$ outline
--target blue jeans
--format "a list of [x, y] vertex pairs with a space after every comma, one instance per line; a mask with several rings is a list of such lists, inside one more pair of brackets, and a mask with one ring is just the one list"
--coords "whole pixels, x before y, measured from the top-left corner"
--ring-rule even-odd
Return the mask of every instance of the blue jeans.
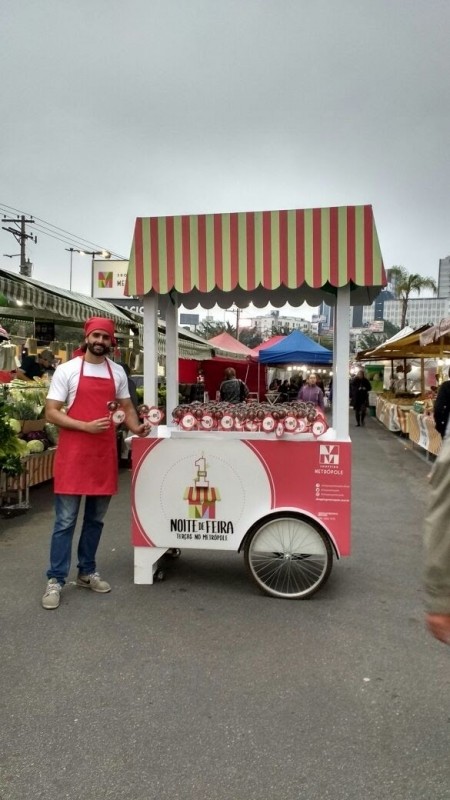
[[[69, 573], [71, 561], [72, 541], [82, 497], [78, 495], [55, 494], [55, 510], [56, 516], [52, 536], [50, 550], [50, 567], [46, 574], [48, 578], [55, 578], [63, 586]], [[103, 527], [103, 520], [111, 500], [111, 496], [86, 496], [83, 523], [77, 550], [78, 564], [78, 570], [80, 574], [92, 574], [96, 569], [95, 557]]]

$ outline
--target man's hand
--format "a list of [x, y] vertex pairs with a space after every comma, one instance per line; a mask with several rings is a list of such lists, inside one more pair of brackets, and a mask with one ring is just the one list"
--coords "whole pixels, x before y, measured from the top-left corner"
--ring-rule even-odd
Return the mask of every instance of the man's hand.
[[440, 641], [450, 646], [450, 614], [426, 614], [426, 622], [428, 629], [433, 636]]
[[101, 433], [109, 429], [112, 423], [109, 416], [86, 422], [84, 430], [88, 433], [95, 434]]
[[151, 426], [149, 422], [147, 421], [143, 421], [145, 422], [141, 424], [131, 432], [141, 437], [146, 437], [150, 431], [151, 430]]

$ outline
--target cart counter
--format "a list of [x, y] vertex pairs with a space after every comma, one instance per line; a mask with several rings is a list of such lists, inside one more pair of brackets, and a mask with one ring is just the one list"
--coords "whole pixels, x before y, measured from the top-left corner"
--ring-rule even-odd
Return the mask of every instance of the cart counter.
[[289, 436], [278, 439], [261, 433], [249, 434], [233, 432], [187, 432], [166, 428], [152, 437], [133, 440], [132, 515], [132, 540], [135, 550], [135, 583], [152, 583], [158, 560], [165, 551], [174, 548], [190, 548], [235, 551], [243, 550], [251, 572], [258, 571], [258, 560], [268, 573], [267, 558], [282, 560], [284, 569], [298, 570], [300, 562], [314, 572], [313, 564], [321, 561], [324, 546], [339, 557], [350, 554], [351, 441], [334, 441], [329, 436], [318, 439]]

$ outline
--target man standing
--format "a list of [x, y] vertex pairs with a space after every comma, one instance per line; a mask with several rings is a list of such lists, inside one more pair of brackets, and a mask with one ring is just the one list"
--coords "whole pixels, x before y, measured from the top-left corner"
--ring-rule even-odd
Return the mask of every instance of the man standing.
[[364, 426], [367, 409], [369, 402], [369, 393], [371, 390], [371, 385], [369, 381], [365, 376], [363, 369], [360, 369], [351, 384], [351, 397], [356, 419], [356, 426], [359, 427], [360, 425]]
[[[102, 593], [109, 592], [111, 587], [97, 572], [95, 558], [103, 527], [103, 522], [111, 497], [118, 492], [118, 464], [115, 428], [107, 405], [112, 401], [116, 401], [125, 414], [125, 423], [132, 434], [147, 435], [148, 425], [140, 423], [129, 396], [127, 378], [122, 368], [106, 357], [115, 342], [113, 321], [95, 316], [85, 322], [85, 353], [56, 368], [46, 400], [46, 420], [60, 427], [54, 472], [55, 510], [56, 515], [50, 547], [50, 566], [47, 572], [48, 584], [41, 604], [46, 609], [55, 609], [59, 606], [61, 590], [65, 583], [70, 569], [72, 541], [82, 496], [85, 496], [84, 516], [78, 547], [78, 572], [77, 585]], [[65, 414], [62, 409], [65, 404], [68, 408]]]
[[307, 382], [303, 384], [298, 394], [298, 399], [304, 402], [310, 402], [324, 411], [324, 394], [321, 388], [317, 384], [317, 377], [315, 373], [310, 373], [307, 378]]

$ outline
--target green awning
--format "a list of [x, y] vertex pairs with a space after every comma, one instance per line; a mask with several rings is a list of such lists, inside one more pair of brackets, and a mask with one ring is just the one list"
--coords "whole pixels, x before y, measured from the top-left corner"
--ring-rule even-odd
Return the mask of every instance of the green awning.
[[92, 316], [102, 316], [113, 320], [118, 331], [128, 331], [130, 327], [141, 324], [143, 318], [131, 312], [123, 312], [111, 303], [76, 293], [67, 291], [61, 288], [43, 283], [27, 277], [21, 276], [0, 268], [0, 294], [4, 295], [8, 301], [16, 303], [25, 309], [30, 309], [34, 312], [36, 317], [50, 319], [69, 326], [71, 322], [83, 324], [86, 319]]

